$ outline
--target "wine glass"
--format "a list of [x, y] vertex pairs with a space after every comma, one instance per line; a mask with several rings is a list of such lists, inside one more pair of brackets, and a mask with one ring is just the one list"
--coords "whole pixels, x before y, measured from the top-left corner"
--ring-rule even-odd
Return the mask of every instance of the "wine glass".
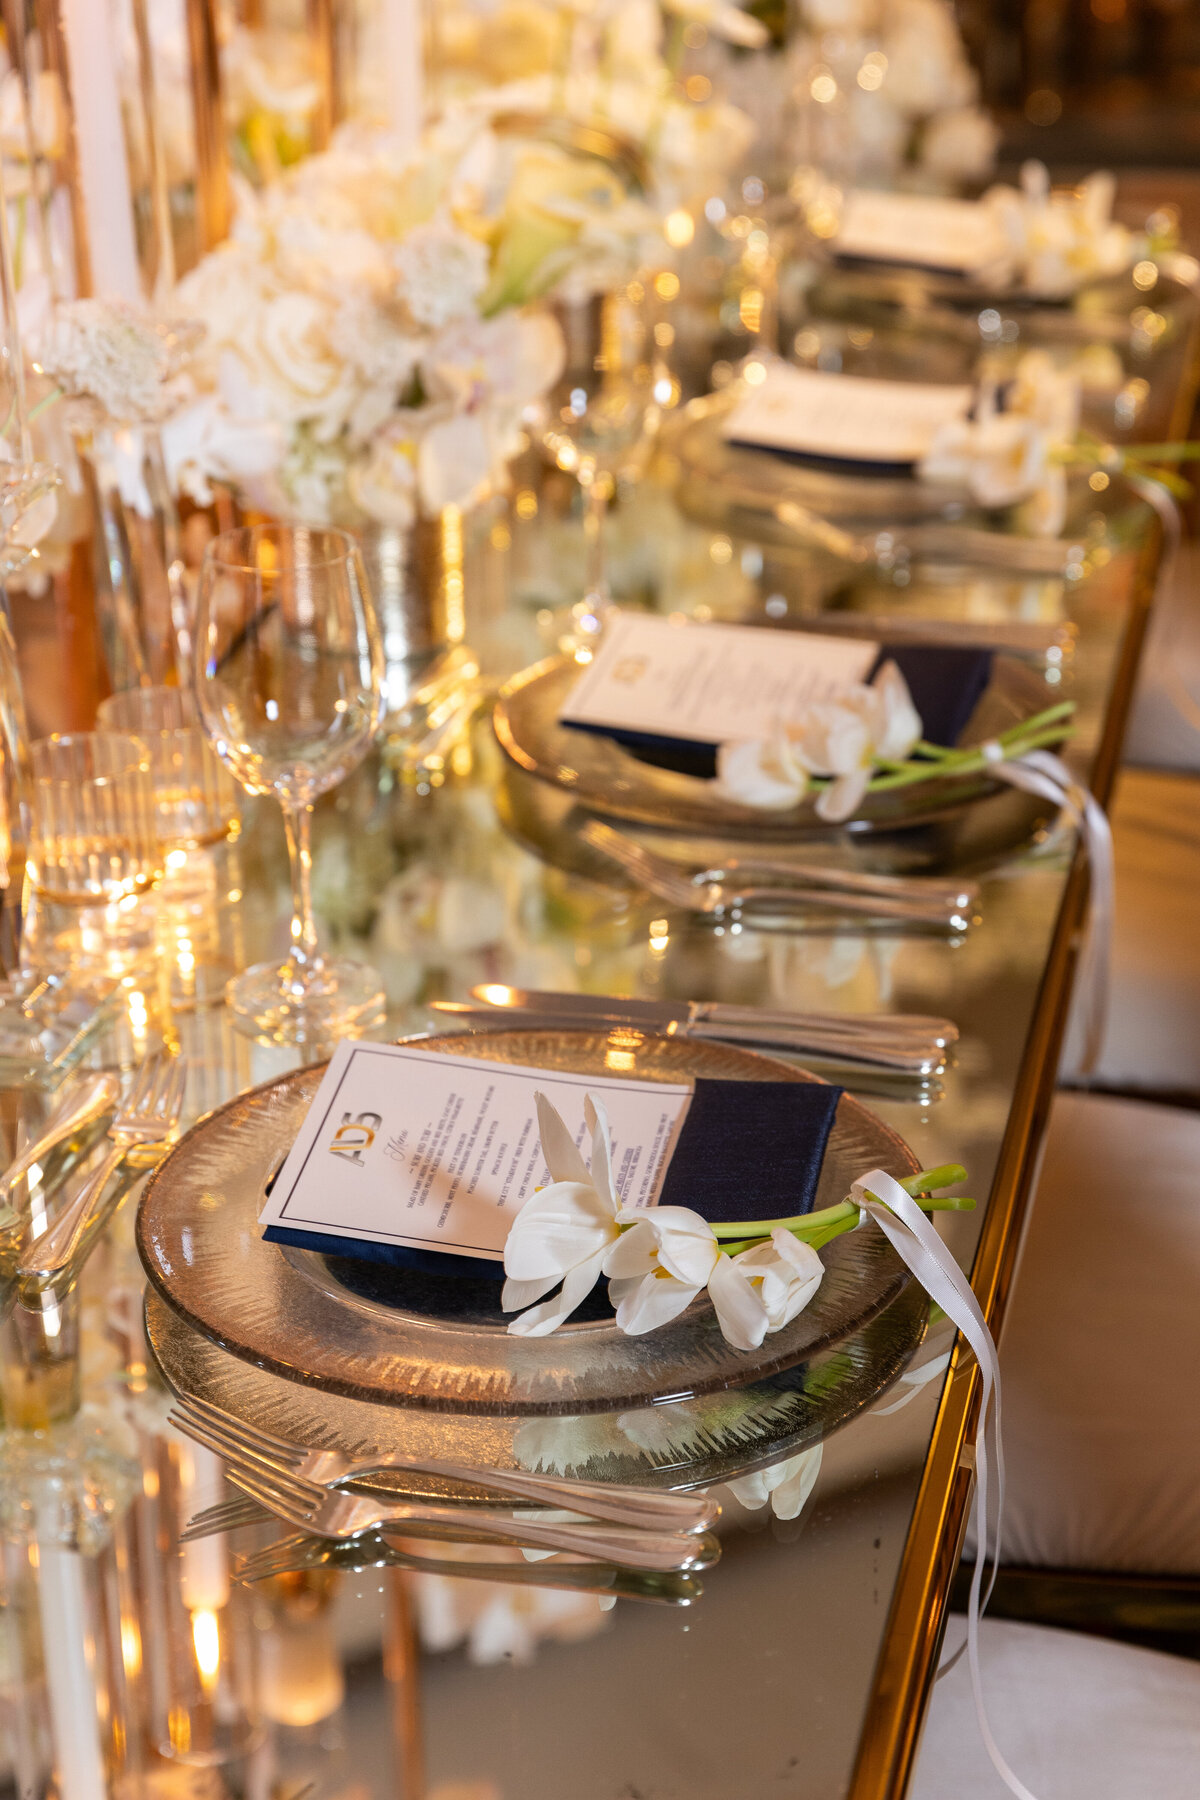
[[656, 364], [647, 282], [638, 279], [607, 293], [558, 302], [556, 310], [566, 349], [562, 376], [545, 400], [540, 441], [560, 468], [574, 475], [583, 493], [586, 555], [584, 596], [572, 609], [572, 621], [578, 642], [598, 635], [611, 602], [606, 571], [604, 528], [607, 507], [619, 475], [635, 471], [649, 441], [654, 415]]
[[379, 974], [363, 964], [321, 955], [312, 913], [310, 836], [313, 805], [319, 795], [338, 784], [367, 754], [379, 721], [383, 663], [381, 635], [357, 546], [345, 532], [263, 524], [219, 534], [206, 547], [199, 585], [195, 639], [196, 698], [201, 719], [219, 757], [251, 794], [274, 794], [283, 808], [291, 868], [293, 899], [290, 951], [283, 963], [256, 965], [230, 983], [227, 996], [237, 1024], [262, 1040], [278, 1043], [324, 1042], [339, 1031], [377, 1023], [384, 1008]]

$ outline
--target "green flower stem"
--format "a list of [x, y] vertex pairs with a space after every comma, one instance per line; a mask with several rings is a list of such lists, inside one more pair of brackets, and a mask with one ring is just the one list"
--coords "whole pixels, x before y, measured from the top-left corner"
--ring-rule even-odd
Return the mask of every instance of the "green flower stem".
[[[857, 1224], [859, 1213], [858, 1204], [849, 1199], [812, 1213], [765, 1221], [719, 1223], [712, 1226], [713, 1233], [730, 1255], [768, 1237], [774, 1229], [783, 1228], [804, 1239], [821, 1238], [832, 1229], [834, 1235]], [[957, 1185], [967, 1177], [962, 1165], [945, 1165], [901, 1179], [900, 1184], [924, 1210], [971, 1210], [975, 1204], [973, 1200], [961, 1197], [934, 1199], [931, 1190]]]

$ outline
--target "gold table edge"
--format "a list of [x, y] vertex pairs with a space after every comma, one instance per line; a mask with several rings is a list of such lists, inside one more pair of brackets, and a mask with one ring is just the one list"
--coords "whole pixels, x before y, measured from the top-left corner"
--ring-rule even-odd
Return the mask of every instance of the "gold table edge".
[[[846, 1800], [903, 1800], [914, 1768], [946, 1619], [950, 1588], [965, 1535], [973, 1475], [969, 1452], [978, 1418], [981, 1382], [973, 1357], [958, 1338], [922, 1474]], [[1089, 888], [1086, 861], [1077, 851], [1065, 890], [1030, 1027], [972, 1275], [972, 1284], [994, 1336], [998, 1336], [1017, 1260], [1051, 1106]], [[1092, 771], [1092, 791], [1106, 810], [1110, 803], [1162, 555], [1162, 532], [1156, 520], [1138, 554], [1131, 586], [1131, 604]]]

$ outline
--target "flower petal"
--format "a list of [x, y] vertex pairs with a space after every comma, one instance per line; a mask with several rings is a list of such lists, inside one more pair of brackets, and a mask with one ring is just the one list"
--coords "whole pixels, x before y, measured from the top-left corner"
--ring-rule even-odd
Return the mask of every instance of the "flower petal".
[[553, 1181], [590, 1184], [590, 1177], [579, 1150], [561, 1116], [546, 1095], [539, 1091], [535, 1094], [542, 1152]]
[[505, 1274], [519, 1280], [535, 1280], [551, 1276], [561, 1277], [584, 1258], [607, 1248], [616, 1234], [615, 1222], [591, 1186], [564, 1180], [530, 1196], [511, 1226], [504, 1248]]
[[816, 804], [816, 813], [828, 822], [842, 822], [852, 817], [859, 807], [865, 795], [870, 777], [870, 768], [863, 767], [837, 777], [821, 794]]
[[657, 1273], [650, 1273], [635, 1283], [620, 1282], [616, 1293], [610, 1283], [610, 1297], [614, 1302], [618, 1327], [628, 1335], [640, 1335], [665, 1325], [680, 1315], [696, 1296], [700, 1288]]
[[[608, 1277], [620, 1280], [638, 1279], [652, 1272], [657, 1260], [658, 1240], [650, 1221], [642, 1214], [632, 1228], [623, 1232], [614, 1242], [606, 1257], [604, 1271]], [[631, 1208], [617, 1218], [624, 1220]]]
[[590, 1094], [585, 1095], [584, 1111], [592, 1142], [590, 1179], [598, 1194], [616, 1212], [619, 1202], [613, 1190], [611, 1166], [611, 1134], [606, 1110], [603, 1103]]
[[508, 1323], [509, 1334], [525, 1336], [544, 1336], [554, 1331], [586, 1298], [600, 1276], [606, 1246], [569, 1271], [557, 1296], [520, 1314]]
[[761, 1299], [748, 1279], [726, 1253], [718, 1256], [708, 1281], [708, 1291], [724, 1337], [735, 1348], [748, 1351], [761, 1345], [768, 1327], [768, 1317]]

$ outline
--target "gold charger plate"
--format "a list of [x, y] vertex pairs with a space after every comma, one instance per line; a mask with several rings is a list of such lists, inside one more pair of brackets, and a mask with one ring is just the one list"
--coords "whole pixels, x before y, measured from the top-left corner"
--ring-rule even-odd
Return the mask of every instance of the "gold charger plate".
[[[787, 811], [763, 811], [726, 798], [714, 791], [715, 783], [645, 763], [614, 739], [562, 725], [558, 715], [581, 670], [571, 657], [553, 657], [517, 674], [500, 692], [493, 715], [497, 739], [512, 762], [536, 778], [569, 792], [575, 802], [597, 813], [643, 825], [697, 833], [795, 840], [907, 830], [948, 819], [978, 800], [995, 796], [1002, 785], [983, 773], [957, 778], [932, 778], [913, 787], [867, 797], [858, 817], [834, 828], [818, 817], [812, 796]], [[984, 742], [1043, 710], [1054, 698], [1041, 673], [1019, 657], [994, 654], [990, 680], [960, 738], [962, 746]], [[1026, 833], [1051, 811], [1043, 803], [1022, 806]]]
[[[624, 1335], [611, 1316], [570, 1321], [547, 1339], [512, 1337], [498, 1312], [496, 1283], [391, 1271], [381, 1283], [376, 1266], [266, 1243], [256, 1222], [265, 1188], [293, 1141], [324, 1072], [318, 1065], [241, 1095], [195, 1125], [153, 1174], [139, 1205], [136, 1241], [148, 1275], [159, 1296], [196, 1330], [243, 1361], [300, 1384], [364, 1402], [452, 1413], [528, 1416], [601, 1412], [721, 1392], [784, 1371], [863, 1329], [909, 1285], [909, 1272], [877, 1227], [868, 1222], [824, 1249], [825, 1277], [810, 1307], [755, 1351], [742, 1353], [729, 1346], [703, 1293], [673, 1324], [640, 1338]], [[614, 1068], [640, 1079], [680, 1082], [702, 1076], [725, 1079], [797, 1081], [817, 1079], [789, 1065], [724, 1045], [622, 1031], [615, 1033], [515, 1030], [421, 1040], [430, 1054], [448, 1053], [600, 1076]], [[902, 1175], [920, 1166], [902, 1139], [860, 1101], [845, 1093], [839, 1100], [816, 1195], [818, 1208], [843, 1199], [855, 1178], [876, 1165]]]

